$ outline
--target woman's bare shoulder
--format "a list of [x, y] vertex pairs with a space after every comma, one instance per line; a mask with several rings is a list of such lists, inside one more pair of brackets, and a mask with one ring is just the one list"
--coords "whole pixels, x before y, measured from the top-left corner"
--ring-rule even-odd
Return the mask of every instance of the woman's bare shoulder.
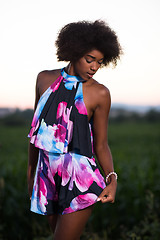
[[41, 96], [46, 89], [60, 76], [61, 70], [62, 69], [57, 69], [53, 70], [45, 70], [40, 72], [37, 77], [36, 87], [38, 91], [40, 96]]
[[48, 70], [40, 71], [42, 72], [38, 73], [37, 80], [39, 81], [43, 81], [47, 79], [49, 79], [47, 80], [53, 79], [59, 76], [61, 71], [61, 69], [56, 69], [54, 70]]
[[91, 86], [91, 90], [97, 99], [98, 103], [100, 101], [104, 101], [106, 98], [107, 100], [110, 99], [110, 92], [108, 88], [104, 85], [100, 83], [95, 80], [93, 80]]
[[95, 101], [95, 105], [94, 116], [99, 118], [101, 116], [105, 117], [103, 118], [108, 118], [109, 113], [111, 105], [111, 99], [110, 92], [108, 88], [102, 84], [97, 82], [98, 81], [94, 81], [92, 87]]

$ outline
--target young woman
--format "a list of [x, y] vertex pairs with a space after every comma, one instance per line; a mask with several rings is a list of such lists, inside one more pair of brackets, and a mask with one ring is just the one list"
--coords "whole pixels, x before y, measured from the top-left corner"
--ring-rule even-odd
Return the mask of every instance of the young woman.
[[[101, 21], [90, 22], [82, 21], [68, 24], [62, 28], [56, 41], [58, 61], [68, 61], [67, 67], [61, 69], [39, 72], [37, 79], [36, 88], [35, 111], [29, 135], [30, 139], [29, 150], [28, 175], [28, 187], [31, 200], [31, 211], [41, 214], [46, 215], [54, 235], [54, 240], [78, 240], [91, 213], [94, 205], [98, 201], [104, 203], [109, 202], [114, 203], [117, 184], [117, 175], [114, 171], [112, 156], [107, 141], [107, 137], [108, 117], [111, 103], [109, 90], [104, 85], [100, 84], [94, 79], [94, 75], [100, 67], [106, 66], [111, 63], [116, 65], [121, 53], [121, 48], [115, 33], [105, 22]], [[97, 166], [94, 155], [102, 168], [105, 177], [102, 176]]]

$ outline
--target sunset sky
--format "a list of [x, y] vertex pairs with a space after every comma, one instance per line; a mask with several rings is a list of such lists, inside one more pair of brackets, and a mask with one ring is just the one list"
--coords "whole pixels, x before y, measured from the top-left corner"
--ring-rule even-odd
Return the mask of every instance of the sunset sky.
[[36, 76], [40, 71], [63, 67], [67, 64], [62, 62], [57, 62], [54, 43], [58, 32], [65, 24], [80, 20], [94, 20], [101, 19], [106, 21], [112, 29], [116, 31], [123, 49], [124, 54], [121, 60], [115, 69], [109, 68], [100, 70], [95, 74], [95, 79], [109, 88], [111, 93], [112, 103], [121, 103], [137, 105], [160, 105], [160, 66], [159, 62], [160, 50], [160, 13], [160, 0], [104, 0], [94, 1], [87, 0], [76, 1], [70, 0], [66, 1], [40, 0], [6, 0], [1, 2], [0, 13], [0, 26], [1, 32], [0, 43], [0, 107], [33, 108], [34, 100]]

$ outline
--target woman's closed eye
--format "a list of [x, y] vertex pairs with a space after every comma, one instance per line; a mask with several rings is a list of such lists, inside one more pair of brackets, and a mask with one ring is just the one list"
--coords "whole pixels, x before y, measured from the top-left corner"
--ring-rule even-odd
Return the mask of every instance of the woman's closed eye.
[[[88, 63], [93, 63], [91, 62], [96, 61], [94, 60], [86, 59], [87, 64]], [[97, 62], [99, 63], [97, 64], [100, 64], [100, 66], [103, 62], [103, 60], [101, 60]]]
[[100, 66], [103, 62], [103, 60], [101, 60], [97, 62], [99, 63], [97, 64], [100, 64]]
[[87, 64], [88, 63], [92, 63], [93, 61], [94, 60], [86, 59]]

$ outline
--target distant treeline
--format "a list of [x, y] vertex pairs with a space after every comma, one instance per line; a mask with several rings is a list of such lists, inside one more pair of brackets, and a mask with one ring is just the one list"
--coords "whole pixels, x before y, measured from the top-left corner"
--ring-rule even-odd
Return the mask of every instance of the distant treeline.
[[20, 126], [29, 125], [31, 122], [33, 115], [33, 110], [31, 109], [27, 109], [22, 111], [22, 110], [17, 109], [16, 111], [7, 115], [4, 115], [6, 116], [0, 118], [0, 124], [2, 124], [6, 126]]
[[[109, 120], [112, 123], [116, 123], [128, 121], [139, 122], [144, 122], [142, 121], [149, 122], [159, 122], [160, 120], [160, 112], [153, 109], [152, 109], [145, 113], [141, 114], [142, 113], [128, 111], [124, 109], [111, 109]], [[0, 118], [0, 123], [1, 125], [10, 126], [19, 126], [30, 125], [33, 117], [33, 110], [31, 109], [21, 110], [17, 109], [14, 113], [11, 113], [5, 116]]]
[[123, 109], [113, 109], [115, 108], [111, 109], [110, 116], [109, 118], [110, 122], [122, 122], [126, 121], [141, 122], [145, 121], [146, 122], [159, 122], [160, 120], [160, 111], [154, 110], [156, 109], [151, 109], [144, 113], [136, 112]]

